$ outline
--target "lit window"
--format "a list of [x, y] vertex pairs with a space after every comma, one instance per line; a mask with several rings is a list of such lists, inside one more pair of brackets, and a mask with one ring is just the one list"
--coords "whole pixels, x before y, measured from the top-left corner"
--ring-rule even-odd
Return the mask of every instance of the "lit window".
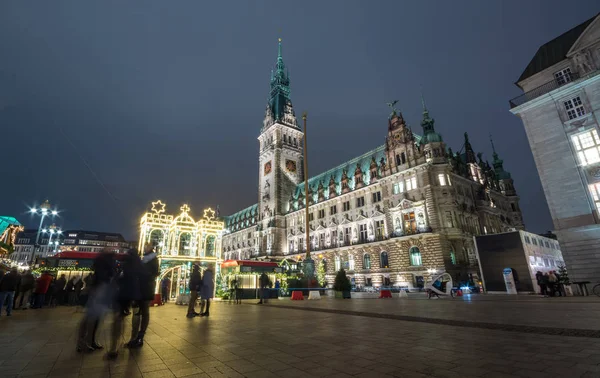
[[383, 251], [385, 252], [381, 252], [380, 257], [380, 267], [383, 268], [388, 268], [389, 266], [389, 261], [387, 252]]
[[454, 251], [450, 251], [450, 257], [451, 263], [452, 265], [456, 265], [457, 261], [456, 263], [456, 259], [455, 252]]
[[408, 179], [405, 181], [406, 185], [406, 190], [409, 191], [417, 188], [417, 184], [416, 177], [411, 177], [413, 178]]
[[554, 75], [558, 85], [563, 85], [572, 81], [571, 72], [570, 68], [566, 68], [562, 70], [555, 73]]
[[399, 182], [394, 184], [393, 187], [393, 194], [398, 194], [404, 192], [404, 182], [402, 181]]
[[582, 166], [595, 163], [600, 161], [600, 139], [596, 130], [592, 128], [592, 130], [576, 135], [572, 136], [572, 140], [580, 162]]
[[416, 247], [411, 247], [409, 252], [411, 265], [416, 266], [421, 266], [422, 264], [422, 260], [421, 253], [418, 247], [414, 246]]
[[592, 195], [595, 204], [598, 212], [599, 211], [600, 213], [600, 183], [595, 183], [597, 184], [593, 184], [589, 185], [589, 189]]
[[340, 257], [336, 255], [335, 258], [334, 263], [335, 267], [335, 271], [339, 271], [341, 268], [341, 262]]
[[576, 97], [570, 100], [565, 101], [564, 104], [568, 116], [570, 120], [573, 119], [580, 117], [584, 115], [585, 115], [585, 110], [583, 106], [582, 102], [579, 96]]
[[363, 269], [371, 269], [371, 259], [369, 254], [365, 254], [363, 257]]
[[366, 242], [367, 240], [367, 225], [365, 224], [361, 224], [360, 226], [359, 224], [360, 236], [360, 242]]
[[438, 177], [440, 185], [441, 186], [446, 186], [446, 179], [445, 174], [439, 174]]
[[382, 220], [380, 221], [376, 221], [375, 224], [376, 237], [381, 238], [384, 236], [384, 221]]
[[355, 269], [355, 267], [354, 258], [352, 254], [349, 254], [348, 259], [348, 268], [350, 271], [354, 271]]

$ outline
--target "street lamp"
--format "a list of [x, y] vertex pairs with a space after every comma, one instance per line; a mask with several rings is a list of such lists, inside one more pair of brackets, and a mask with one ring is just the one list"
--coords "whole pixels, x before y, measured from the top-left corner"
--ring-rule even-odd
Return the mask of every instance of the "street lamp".
[[[41, 217], [36, 237], [36, 241], [34, 246], [34, 250], [31, 257], [30, 265], [32, 266], [35, 259], [35, 252], [36, 248], [39, 248], [39, 243], [40, 233], [42, 233], [42, 228], [44, 220], [48, 215], [53, 217], [58, 215], [58, 211], [56, 209], [52, 210], [51, 205], [47, 199], [40, 205], [39, 209], [34, 207], [29, 210], [32, 215], [37, 215], [41, 216]], [[43, 232], [46, 232], [45, 228]]]

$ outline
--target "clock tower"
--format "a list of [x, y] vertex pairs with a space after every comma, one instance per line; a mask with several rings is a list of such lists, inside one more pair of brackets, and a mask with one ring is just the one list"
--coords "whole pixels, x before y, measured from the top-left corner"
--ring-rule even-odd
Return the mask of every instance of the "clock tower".
[[281, 38], [279, 39], [277, 60], [275, 68], [271, 73], [269, 99], [267, 104], [261, 132], [258, 138], [259, 142], [259, 186], [258, 190], [259, 228], [259, 256], [283, 254], [286, 248], [286, 232], [285, 215], [288, 210], [288, 200], [297, 186], [303, 179], [302, 163], [303, 159], [303, 133], [298, 125], [290, 97], [290, 85], [289, 74], [285, 67], [282, 56]]

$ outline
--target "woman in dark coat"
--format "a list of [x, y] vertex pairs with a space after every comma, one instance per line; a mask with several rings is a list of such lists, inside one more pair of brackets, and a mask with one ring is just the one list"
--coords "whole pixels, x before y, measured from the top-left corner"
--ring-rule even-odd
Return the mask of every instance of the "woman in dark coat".
[[157, 255], [153, 250], [153, 246], [148, 243], [145, 247], [144, 255], [141, 260], [141, 264], [138, 276], [140, 289], [140, 299], [135, 301], [133, 304], [132, 329], [131, 339], [125, 346], [132, 348], [143, 346], [143, 339], [149, 323], [149, 305], [154, 298], [156, 285], [156, 279], [159, 274], [159, 268]]

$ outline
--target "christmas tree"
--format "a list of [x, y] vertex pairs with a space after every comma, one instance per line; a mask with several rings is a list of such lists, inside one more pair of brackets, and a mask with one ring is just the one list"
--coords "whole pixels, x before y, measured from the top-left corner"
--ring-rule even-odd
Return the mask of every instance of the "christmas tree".
[[564, 265], [560, 265], [558, 268], [558, 273], [560, 277], [560, 283], [564, 285], [569, 285], [570, 283], [567, 270], [565, 266]]
[[319, 260], [317, 264], [316, 274], [318, 283], [321, 287], [325, 284], [326, 280], [326, 274], [325, 265], [322, 260]]

